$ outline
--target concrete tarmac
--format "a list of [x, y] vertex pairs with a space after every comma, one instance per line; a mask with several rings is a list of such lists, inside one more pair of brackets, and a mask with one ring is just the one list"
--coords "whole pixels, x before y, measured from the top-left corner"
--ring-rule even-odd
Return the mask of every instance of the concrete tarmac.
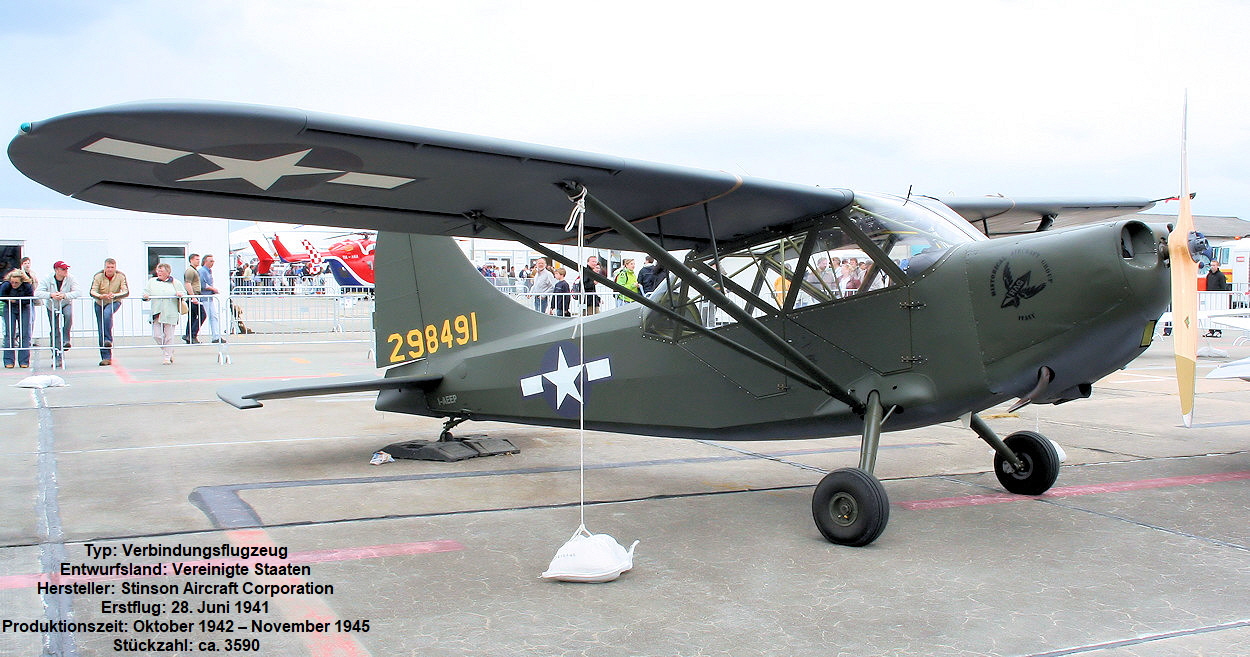
[[[1250, 644], [1250, 382], [1200, 380], [1194, 428], [1180, 427], [1168, 339], [1161, 337], [1143, 357], [1097, 384], [1089, 400], [983, 414], [1000, 436], [1028, 428], [1052, 437], [1068, 454], [1055, 488], [1038, 498], [1005, 495], [993, 475], [991, 449], [958, 423], [884, 435], [877, 470], [893, 503], [887, 531], [868, 548], [845, 548], [824, 542], [810, 519], [810, 494], [824, 471], [857, 464], [858, 437], [786, 442], [685, 441], [593, 432], [586, 433], [585, 526], [637, 546], [634, 569], [608, 584], [559, 584], [538, 577], [581, 521], [578, 432], [494, 423], [465, 423], [455, 434], [509, 439], [521, 453], [448, 463], [403, 461], [372, 467], [369, 456], [391, 442], [438, 436], [441, 420], [377, 413], [368, 394], [266, 402], [265, 408], [240, 412], [216, 400], [215, 388], [233, 382], [371, 372], [365, 343], [263, 344], [261, 336], [241, 336], [229, 344], [230, 364], [220, 364], [212, 344], [180, 348], [174, 364], [165, 367], [149, 341], [118, 348], [111, 367], [98, 367], [96, 351], [75, 346], [61, 388], [30, 389], [11, 386], [42, 369], [1, 371], [0, 408], [4, 436], [0, 483], [0, 655], [247, 654], [265, 655], [944, 655], [1095, 656], [1245, 655]], [[1226, 336], [1209, 342], [1240, 359], [1250, 352]], [[244, 549], [286, 551], [285, 559], [241, 557]], [[1200, 377], [1218, 362], [1202, 360]]]

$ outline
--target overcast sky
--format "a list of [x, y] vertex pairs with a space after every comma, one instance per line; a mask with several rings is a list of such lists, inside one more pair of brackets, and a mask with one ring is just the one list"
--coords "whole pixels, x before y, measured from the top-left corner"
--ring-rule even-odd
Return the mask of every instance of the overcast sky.
[[[159, 0], [0, 2], [0, 48], [7, 79], [0, 101], [0, 123], [15, 135], [20, 123], [113, 103], [160, 98], [208, 99], [283, 106], [465, 132], [801, 183], [894, 193], [1031, 196], [1168, 196], [1178, 193], [1182, 102], [1188, 88], [1190, 176], [1197, 214], [1250, 217], [1250, 2], [1036, 2], [988, 0], [936, 2], [553, 2], [233, 0], [194, 3]], [[6, 160], [0, 166], [0, 208], [87, 208], [23, 178]], [[1175, 212], [1174, 202], [1152, 212]]]

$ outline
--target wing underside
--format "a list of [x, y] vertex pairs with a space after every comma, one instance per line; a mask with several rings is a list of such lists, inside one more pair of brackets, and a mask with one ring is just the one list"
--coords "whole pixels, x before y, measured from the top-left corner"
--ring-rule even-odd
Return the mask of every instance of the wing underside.
[[1156, 203], [1148, 199], [1130, 197], [1114, 198], [1038, 198], [1034, 197], [1010, 198], [999, 196], [978, 197], [948, 197], [938, 199], [990, 237], [1027, 233], [1102, 221], [1146, 210]]
[[[230, 103], [132, 103], [76, 113], [26, 125], [9, 146], [9, 158], [27, 176], [66, 195], [106, 206], [161, 213], [312, 224], [415, 233], [504, 238], [508, 236], [473, 218], [480, 213], [539, 242], [556, 243], [569, 238], [563, 229], [573, 204], [557, 185], [570, 181], [580, 184], [669, 250], [702, 247], [712, 239], [731, 239], [841, 209], [854, 198], [849, 190], [802, 186], [455, 133], [314, 114], [295, 110]], [[629, 249], [630, 244], [588, 216], [587, 232], [594, 246]]]

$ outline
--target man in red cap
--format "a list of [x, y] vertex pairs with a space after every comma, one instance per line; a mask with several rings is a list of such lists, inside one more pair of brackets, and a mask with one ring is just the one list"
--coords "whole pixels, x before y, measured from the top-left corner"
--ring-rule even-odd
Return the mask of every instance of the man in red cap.
[[54, 367], [62, 367], [64, 351], [70, 348], [70, 332], [72, 324], [72, 300], [83, 295], [77, 283], [68, 273], [69, 265], [63, 261], [58, 261], [53, 264], [54, 272], [53, 276], [41, 279], [35, 293], [36, 298], [49, 300], [46, 305], [51, 329], [51, 335], [54, 360]]

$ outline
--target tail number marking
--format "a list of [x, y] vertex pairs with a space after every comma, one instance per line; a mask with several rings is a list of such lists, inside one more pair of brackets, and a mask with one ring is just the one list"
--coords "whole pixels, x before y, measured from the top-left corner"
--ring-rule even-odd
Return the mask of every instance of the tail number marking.
[[393, 345], [389, 362], [396, 363], [435, 354], [441, 349], [449, 349], [478, 341], [478, 331], [476, 313], [472, 312], [467, 315], [459, 315], [452, 319], [446, 319], [441, 324], [428, 324], [421, 328], [414, 328], [403, 334], [396, 332], [387, 336], [386, 341]]

